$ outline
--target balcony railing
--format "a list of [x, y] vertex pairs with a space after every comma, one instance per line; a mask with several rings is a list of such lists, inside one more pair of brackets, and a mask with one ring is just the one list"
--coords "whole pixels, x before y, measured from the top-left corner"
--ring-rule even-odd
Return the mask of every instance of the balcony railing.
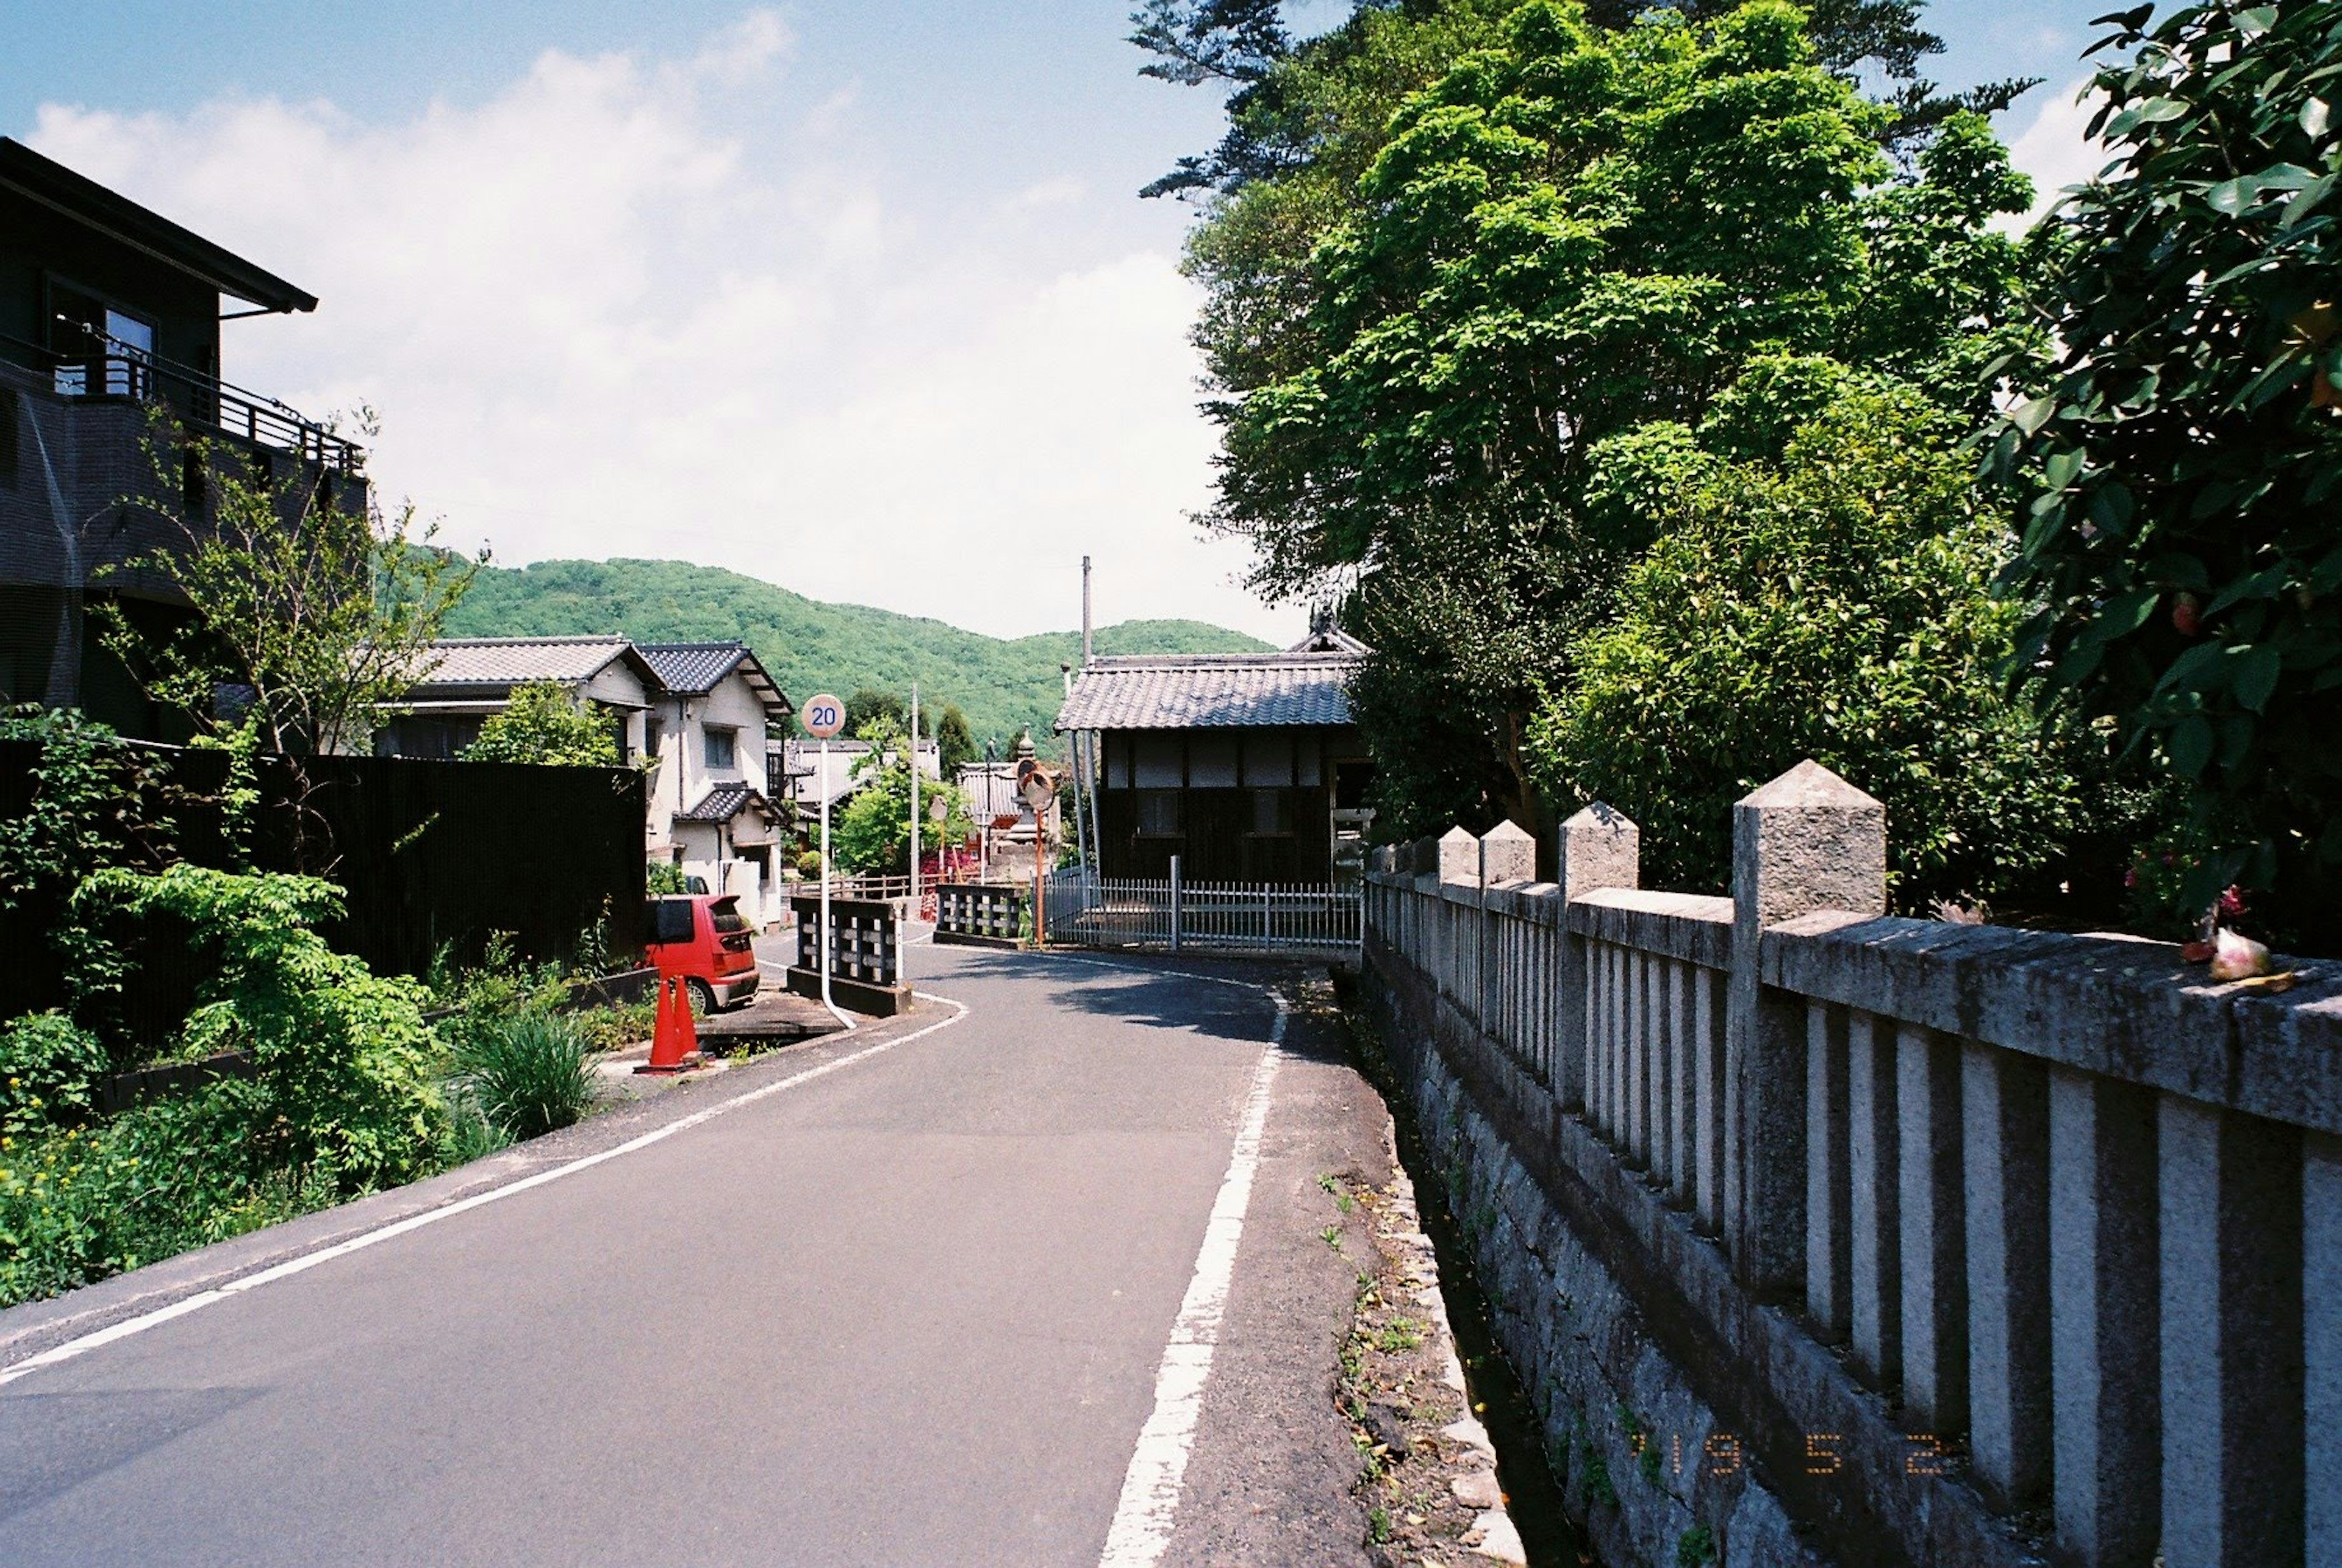
[[30, 373], [54, 394], [67, 398], [165, 403], [190, 424], [295, 455], [339, 473], [355, 474], [363, 471], [364, 449], [282, 403], [168, 360], [107, 341], [102, 352], [70, 355], [0, 334], [0, 362]]

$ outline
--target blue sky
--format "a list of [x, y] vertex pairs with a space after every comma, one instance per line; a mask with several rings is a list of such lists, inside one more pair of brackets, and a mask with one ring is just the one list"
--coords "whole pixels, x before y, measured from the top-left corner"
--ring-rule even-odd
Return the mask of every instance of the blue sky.
[[[1123, 0], [816, 5], [521, 3], [107, 5], [5, 0], [0, 128], [240, 250], [322, 296], [315, 317], [237, 324], [228, 340], [229, 375], [317, 412], [372, 404], [385, 421], [374, 471], [462, 543], [489, 542], [507, 563], [555, 555], [666, 554], [730, 566], [821, 596], [878, 604], [1006, 634], [1071, 624], [1078, 554], [1097, 554], [1102, 616], [1196, 614], [1271, 636], [1296, 635], [1304, 611], [1257, 605], [1238, 586], [1243, 548], [1199, 538], [1186, 516], [1206, 497], [1211, 434], [1193, 410], [1192, 292], [1175, 272], [1186, 210], [1134, 197], [1137, 185], [1216, 137], [1215, 97], [1137, 79]], [[2077, 172], [2077, 115], [2062, 102], [2103, 0], [1937, 0], [1944, 82], [2025, 74], [2050, 79], [2006, 118], [2022, 161], [2059, 179]], [[1295, 7], [1301, 23], [1338, 14], [1320, 0]]]

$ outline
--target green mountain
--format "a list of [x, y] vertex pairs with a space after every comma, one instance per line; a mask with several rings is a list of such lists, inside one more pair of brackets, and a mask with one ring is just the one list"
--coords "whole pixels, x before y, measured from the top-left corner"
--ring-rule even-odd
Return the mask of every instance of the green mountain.
[[[676, 561], [551, 561], [482, 571], [445, 626], [451, 637], [622, 634], [640, 642], [738, 639], [750, 646], [794, 703], [825, 688], [843, 697], [865, 685], [906, 693], [916, 679], [924, 708], [938, 713], [947, 702], [962, 708], [979, 745], [994, 737], [1005, 755], [1019, 727], [1032, 725], [1037, 745], [1050, 749], [1049, 726], [1062, 697], [1060, 663], [1078, 660], [1078, 632], [1053, 633], [1002, 641], [938, 622], [864, 606], [824, 603], [731, 571]], [[1255, 652], [1269, 647], [1258, 640], [1216, 625], [1184, 620], [1126, 621], [1094, 632], [1098, 654]]]

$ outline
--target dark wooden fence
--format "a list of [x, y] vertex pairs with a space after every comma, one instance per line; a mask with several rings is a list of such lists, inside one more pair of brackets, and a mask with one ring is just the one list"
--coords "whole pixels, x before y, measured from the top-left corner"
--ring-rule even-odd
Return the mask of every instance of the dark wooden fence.
[[[346, 890], [346, 915], [325, 932], [336, 949], [355, 954], [378, 973], [421, 974], [444, 945], [460, 961], [475, 955], [491, 934], [505, 931], [526, 957], [569, 957], [598, 925], [606, 957], [619, 967], [639, 957], [643, 877], [644, 780], [631, 770], [367, 757], [318, 757], [303, 761], [308, 788], [284, 763], [264, 764], [255, 854], [264, 870], [311, 869]], [[203, 959], [178, 932], [136, 933], [135, 967], [123, 1013], [125, 1034], [148, 1048], [161, 1044], [185, 1015], [201, 981]], [[150, 804], [171, 816], [176, 857], [202, 865], [225, 863], [217, 799], [227, 773], [220, 754], [151, 747], [164, 784]], [[47, 941], [55, 908], [0, 910], [0, 1018], [63, 1003], [63, 971]], [[33, 808], [37, 745], [0, 742], [0, 819], [20, 817]]]

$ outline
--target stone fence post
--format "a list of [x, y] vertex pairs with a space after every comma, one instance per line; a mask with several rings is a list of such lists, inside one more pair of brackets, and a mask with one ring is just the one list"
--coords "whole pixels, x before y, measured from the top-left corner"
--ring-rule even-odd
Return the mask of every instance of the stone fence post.
[[[1821, 909], [1878, 915], [1886, 910], [1886, 822], [1882, 804], [1809, 759], [1736, 803], [1733, 814], [1733, 964], [1727, 1003], [1725, 1121], [1737, 1148], [1726, 1154], [1723, 1224], [1738, 1273], [1757, 1300], [1797, 1301], [1807, 1286], [1808, 1052], [1807, 1009], [1799, 1001], [1769, 994], [1760, 982], [1759, 944], [1763, 929]], [[1815, 1042], [1819, 1068], [1810, 1093], [1842, 1101], [1847, 1089], [1843, 1039], [1832, 1064], [1828, 1041]], [[1831, 1127], [1845, 1125], [1843, 1114], [1817, 1118]]]
[[1588, 1014], [1589, 977], [1586, 939], [1569, 929], [1566, 904], [1602, 888], [1639, 887], [1639, 830], [1634, 823], [1607, 804], [1596, 801], [1582, 809], [1561, 824], [1558, 861], [1564, 914], [1556, 987], [1561, 1027], [1555, 1067], [1555, 1093], [1564, 1110], [1583, 1111], [1591, 1074], [1590, 1057], [1596, 1037]]

